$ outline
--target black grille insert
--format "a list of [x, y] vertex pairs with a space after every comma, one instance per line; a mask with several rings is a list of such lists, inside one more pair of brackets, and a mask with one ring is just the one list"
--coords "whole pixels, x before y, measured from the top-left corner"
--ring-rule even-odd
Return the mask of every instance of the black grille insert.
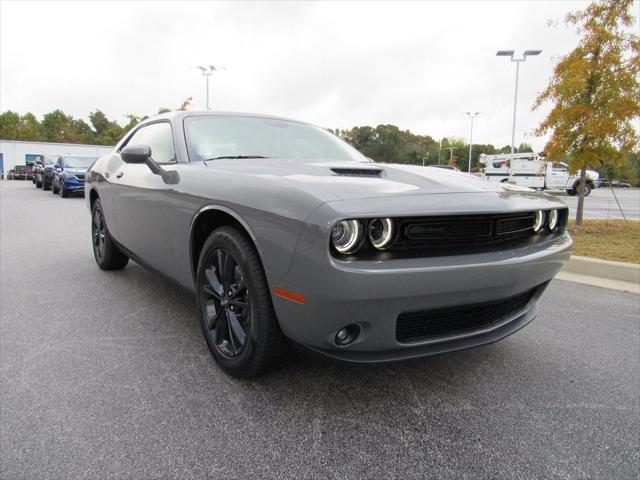
[[495, 301], [436, 309], [401, 313], [397, 318], [396, 329], [396, 337], [399, 342], [408, 342], [424, 340], [466, 333], [486, 328], [498, 323], [524, 310], [541, 287], [537, 287], [511, 297]]

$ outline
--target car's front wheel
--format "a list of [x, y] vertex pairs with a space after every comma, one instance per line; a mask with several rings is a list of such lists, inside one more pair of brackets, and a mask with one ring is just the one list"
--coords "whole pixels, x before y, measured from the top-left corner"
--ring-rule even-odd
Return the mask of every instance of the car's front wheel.
[[59, 193], [59, 189], [55, 181], [53, 181], [52, 184], [52, 193], [55, 195]]
[[124, 268], [130, 259], [121, 252], [110, 235], [106, 224], [102, 207], [99, 199], [95, 199], [91, 214], [91, 228], [93, 251], [96, 262], [101, 269], [106, 270], [116, 270]]
[[202, 329], [209, 348], [218, 364], [230, 375], [241, 378], [254, 378], [273, 366], [282, 352], [283, 338], [273, 308], [266, 279], [258, 253], [246, 234], [234, 226], [224, 226], [215, 230], [205, 242], [199, 260], [196, 282]]

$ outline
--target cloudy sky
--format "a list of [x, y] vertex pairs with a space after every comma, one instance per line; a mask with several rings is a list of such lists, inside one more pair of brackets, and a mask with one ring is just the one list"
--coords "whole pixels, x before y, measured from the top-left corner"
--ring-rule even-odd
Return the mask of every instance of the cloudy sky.
[[469, 122], [460, 112], [470, 110], [483, 112], [474, 125], [474, 143], [510, 144], [515, 64], [494, 55], [498, 49], [543, 49], [543, 54], [529, 59], [521, 68], [516, 144], [524, 140], [541, 149], [545, 141], [529, 134], [547, 110], [531, 113], [530, 107], [537, 93], [545, 87], [555, 60], [576, 46], [576, 33], [561, 22], [567, 12], [585, 7], [581, 1], [326, 2], [60, 2], [1, 1], [0, 6], [0, 110], [30, 111], [39, 116], [57, 108], [83, 118], [95, 108], [124, 123], [126, 113], [153, 114], [160, 107], [176, 108], [191, 95], [193, 109], [205, 108], [204, 78], [192, 65], [214, 63], [227, 67], [212, 78], [212, 107], [217, 110], [247, 111], [288, 116], [328, 127], [347, 128], [356, 125], [390, 123], [433, 137], [456, 136], [468, 138]]

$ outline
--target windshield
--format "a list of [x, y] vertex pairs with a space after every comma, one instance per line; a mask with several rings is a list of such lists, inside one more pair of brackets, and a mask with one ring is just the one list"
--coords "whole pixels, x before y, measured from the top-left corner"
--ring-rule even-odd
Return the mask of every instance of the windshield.
[[59, 157], [56, 155], [45, 155], [43, 159], [44, 166], [45, 165], [54, 165], [57, 161]]
[[73, 168], [88, 169], [96, 159], [95, 157], [65, 156], [64, 159], [64, 166], [67, 168]]
[[186, 118], [184, 122], [187, 144], [191, 161], [221, 158], [251, 158], [270, 157], [300, 160], [327, 160], [368, 162], [366, 158], [345, 142], [321, 128], [306, 124], [290, 121], [256, 117], [230, 116], [195, 116]]

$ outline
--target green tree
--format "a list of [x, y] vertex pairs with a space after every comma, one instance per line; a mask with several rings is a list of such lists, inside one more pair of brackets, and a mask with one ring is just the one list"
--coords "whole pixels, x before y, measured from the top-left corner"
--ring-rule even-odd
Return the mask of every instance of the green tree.
[[72, 116], [66, 114], [60, 110], [57, 109], [44, 115], [42, 122], [42, 126], [44, 130], [46, 141], [60, 143], [78, 143], [78, 135], [75, 129], [74, 120]]
[[7, 111], [0, 114], [0, 138], [8, 140], [17, 140], [19, 135], [20, 127], [20, 117], [18, 113], [10, 111]]
[[592, 3], [584, 10], [569, 14], [566, 22], [576, 26], [580, 37], [577, 47], [558, 61], [548, 85], [538, 96], [533, 106], [534, 110], [547, 102], [553, 102], [552, 110], [535, 131], [540, 135], [551, 131], [551, 137], [545, 149], [552, 158], [568, 157], [572, 171], [580, 171], [579, 198], [575, 225], [582, 225], [583, 218], [584, 192], [587, 168], [598, 167], [604, 159], [610, 164], [617, 164], [629, 155], [637, 146], [637, 138], [631, 120], [640, 115], [640, 40], [637, 34], [630, 32], [634, 20], [631, 11], [634, 0], [600, 0]]

